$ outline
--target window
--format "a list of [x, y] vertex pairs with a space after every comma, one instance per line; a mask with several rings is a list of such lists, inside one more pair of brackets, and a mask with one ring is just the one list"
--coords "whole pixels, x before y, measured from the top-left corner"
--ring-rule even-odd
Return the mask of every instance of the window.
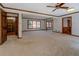
[[51, 24], [52, 26], [51, 22], [47, 22], [47, 28], [51, 28], [52, 27]]
[[32, 21], [29, 21], [29, 28], [32, 28]]
[[40, 28], [40, 21], [30, 20], [29, 19], [28, 25], [29, 29], [36, 29]]
[[40, 28], [40, 21], [37, 21], [37, 28]]
[[36, 21], [33, 21], [33, 25], [32, 23], [34, 29], [35, 27], [36, 29]]

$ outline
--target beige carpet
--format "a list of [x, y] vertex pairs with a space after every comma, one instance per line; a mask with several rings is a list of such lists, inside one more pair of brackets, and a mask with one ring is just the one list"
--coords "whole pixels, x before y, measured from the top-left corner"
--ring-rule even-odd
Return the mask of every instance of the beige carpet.
[[33, 31], [29, 32], [24, 32], [23, 34], [23, 38], [21, 39], [17, 39], [17, 37], [15, 36], [8, 36], [8, 40], [2, 45], [0, 47], [0, 55], [16, 56], [56, 56], [54, 55], [58, 56], [57, 55], [59, 56], [64, 55], [68, 56], [69, 55], [79, 55], [79, 37], [76, 37], [63, 34], [56, 33], [49, 31], [45, 32], [47, 31]]

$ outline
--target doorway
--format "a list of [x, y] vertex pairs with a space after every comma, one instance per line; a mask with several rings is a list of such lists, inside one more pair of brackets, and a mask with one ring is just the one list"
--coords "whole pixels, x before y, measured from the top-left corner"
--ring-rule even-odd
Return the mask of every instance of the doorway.
[[62, 18], [62, 33], [71, 35], [72, 33], [72, 17], [70, 16], [68, 17], [66, 17]]
[[7, 36], [10, 35], [16, 35], [18, 38], [18, 14], [5, 12], [5, 11], [1, 9], [0, 12], [0, 44], [3, 44], [6, 40], [7, 42]]
[[17, 23], [18, 20], [17, 17], [8, 16], [7, 19], [7, 35], [17, 35], [17, 31], [18, 27], [17, 28], [18, 23], [17, 25], [18, 21]]

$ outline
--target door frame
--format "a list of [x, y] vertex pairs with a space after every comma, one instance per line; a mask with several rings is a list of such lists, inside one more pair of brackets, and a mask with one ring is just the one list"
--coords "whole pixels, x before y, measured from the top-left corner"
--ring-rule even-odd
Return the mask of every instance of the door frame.
[[65, 22], [63, 22], [65, 18], [70, 18], [71, 22], [71, 33], [68, 35], [72, 35], [72, 16], [66, 16], [68, 17], [63, 17], [62, 20], [62, 33], [65, 34], [63, 32], [64, 28], [63, 30], [64, 23]]

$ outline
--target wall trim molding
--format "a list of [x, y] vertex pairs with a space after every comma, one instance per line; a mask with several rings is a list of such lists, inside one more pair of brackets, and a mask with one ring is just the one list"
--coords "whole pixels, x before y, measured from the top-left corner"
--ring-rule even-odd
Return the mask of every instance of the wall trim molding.
[[72, 36], [79, 37], [78, 35], [71, 34]]
[[46, 29], [48, 30], [44, 29], [37, 29], [35, 30], [25, 30], [21, 31], [24, 32], [35, 31], [47, 31], [52, 29]]

